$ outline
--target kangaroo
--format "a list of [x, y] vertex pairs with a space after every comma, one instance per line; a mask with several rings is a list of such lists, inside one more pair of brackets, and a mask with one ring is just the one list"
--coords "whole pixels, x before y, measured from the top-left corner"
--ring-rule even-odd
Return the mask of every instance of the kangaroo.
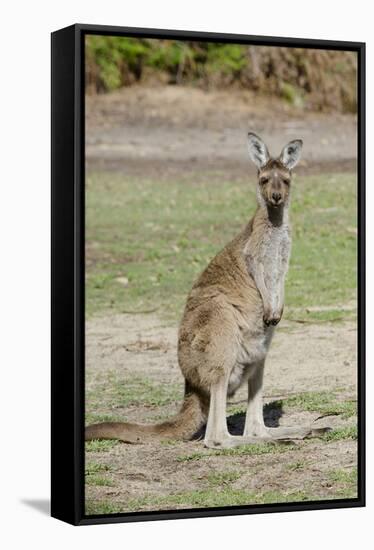
[[[311, 426], [299, 427], [267, 427], [264, 422], [262, 396], [264, 366], [275, 328], [282, 318], [284, 303], [284, 285], [289, 263], [291, 244], [291, 232], [289, 220], [290, 194], [292, 171], [301, 157], [302, 140], [291, 141], [283, 149], [278, 158], [272, 158], [264, 142], [255, 133], [248, 133], [248, 153], [258, 170], [257, 193], [257, 210], [245, 228], [220, 252], [216, 255], [196, 281], [188, 297], [179, 330], [178, 347], [178, 362], [185, 379], [185, 397], [179, 412], [168, 421], [153, 425], [144, 425], [125, 423], [106, 423], [91, 425], [86, 428], [86, 439], [115, 438], [130, 443], [137, 443], [153, 438], [191, 439], [206, 423], [204, 443], [207, 448], [227, 448], [264, 441], [299, 439], [321, 433], [325, 429], [315, 429]], [[243, 383], [248, 385], [248, 402], [243, 436], [233, 436], [227, 431], [226, 402]]]

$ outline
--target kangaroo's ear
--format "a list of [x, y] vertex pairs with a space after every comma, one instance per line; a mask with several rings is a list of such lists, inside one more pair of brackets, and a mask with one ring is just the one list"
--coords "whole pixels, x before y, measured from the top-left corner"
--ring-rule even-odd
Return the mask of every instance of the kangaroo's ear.
[[248, 147], [249, 155], [252, 161], [259, 169], [266, 165], [270, 158], [268, 150], [264, 142], [256, 134], [252, 133], [248, 133]]
[[299, 140], [294, 140], [288, 143], [283, 149], [280, 156], [280, 160], [285, 167], [290, 170], [294, 168], [299, 161], [301, 156], [301, 152], [303, 144], [302, 140], [298, 139]]

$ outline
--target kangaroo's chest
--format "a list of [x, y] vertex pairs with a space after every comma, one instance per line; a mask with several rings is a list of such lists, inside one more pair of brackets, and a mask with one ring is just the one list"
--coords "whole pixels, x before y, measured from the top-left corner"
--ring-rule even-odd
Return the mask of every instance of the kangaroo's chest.
[[279, 227], [271, 227], [265, 232], [263, 240], [260, 246], [259, 255], [259, 259], [263, 267], [264, 273], [265, 283], [270, 286], [283, 278], [287, 271], [289, 262], [291, 243], [290, 235], [288, 227], [284, 226]]

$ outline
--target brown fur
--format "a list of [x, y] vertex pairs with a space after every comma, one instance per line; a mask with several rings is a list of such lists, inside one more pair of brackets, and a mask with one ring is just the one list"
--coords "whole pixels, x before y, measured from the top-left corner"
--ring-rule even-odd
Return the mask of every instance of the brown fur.
[[[263, 437], [265, 428], [258, 419], [262, 412], [262, 406], [259, 402], [264, 361], [274, 328], [281, 318], [283, 307], [282, 302], [277, 310], [268, 303], [267, 289], [260, 284], [256, 269], [267, 245], [272, 252], [271, 241], [264, 247], [264, 240], [277, 232], [274, 228], [279, 226], [288, 243], [288, 219], [285, 214], [288, 210], [291, 172], [279, 159], [270, 159], [265, 145], [256, 135], [249, 134], [250, 139], [255, 140], [255, 149], [250, 151], [251, 157], [259, 167], [257, 188], [258, 206], [256, 213], [240, 234], [215, 256], [194, 284], [188, 297], [179, 331], [178, 348], [178, 361], [186, 382], [185, 399], [178, 414], [169, 421], [153, 425], [140, 425], [124, 423], [106, 423], [89, 426], [86, 431], [86, 439], [103, 438], [117, 438], [130, 443], [135, 443], [151, 438], [173, 438], [190, 439], [205, 422], [209, 413], [206, 441], [207, 446], [233, 445], [222, 418], [222, 412], [219, 405], [227, 394], [231, 394], [246, 380], [249, 384], [249, 404], [246, 433], [256, 435], [258, 424]], [[296, 141], [287, 145], [282, 154], [294, 153], [295, 142], [301, 149], [301, 141]], [[275, 202], [274, 193], [280, 194]], [[253, 441], [247, 438], [244, 442]], [[289, 157], [284, 156], [286, 162]]]

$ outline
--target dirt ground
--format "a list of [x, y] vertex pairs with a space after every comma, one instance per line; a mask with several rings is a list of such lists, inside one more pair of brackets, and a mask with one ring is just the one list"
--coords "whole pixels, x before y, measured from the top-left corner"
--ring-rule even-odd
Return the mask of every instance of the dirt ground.
[[[355, 415], [334, 414], [324, 415], [310, 407], [288, 405], [290, 398], [312, 392], [321, 396], [332, 394], [336, 402], [346, 406], [356, 400], [357, 351], [356, 347], [357, 327], [353, 321], [342, 323], [301, 324], [283, 321], [276, 332], [267, 361], [265, 379], [265, 415], [268, 425], [308, 423], [342, 429], [343, 436], [329, 439], [311, 439], [294, 445], [255, 453], [220, 454], [204, 449], [202, 441], [158, 443], [132, 446], [119, 443], [88, 447], [85, 463], [93, 472], [86, 485], [87, 513], [170, 509], [301, 500], [340, 498], [355, 495], [355, 479], [347, 486], [346, 481], [357, 466], [356, 437], [344, 437], [344, 427], [355, 427]], [[305, 113], [275, 100], [260, 100], [249, 92], [206, 92], [196, 89], [170, 86], [151, 88], [133, 86], [111, 94], [86, 98], [86, 172], [114, 171], [129, 176], [162, 180], [186, 180], [188, 184], [203, 183], [206, 178], [229, 181], [254, 173], [248, 160], [246, 148], [246, 131], [254, 131], [269, 141], [271, 152], [278, 153], [287, 140], [302, 137], [304, 141], [304, 155], [297, 173], [354, 172], [356, 167], [356, 119], [353, 115]], [[167, 418], [176, 411], [183, 395], [183, 383], [176, 357], [177, 327], [168, 325], [164, 319], [149, 315], [116, 315], [88, 320], [86, 327], [86, 374], [87, 412], [96, 415], [90, 421], [103, 419], [107, 416], [138, 422], [152, 422]], [[241, 389], [229, 404], [229, 425], [231, 433], [240, 433], [244, 424], [245, 390]], [[132, 398], [125, 390], [135, 380]], [[286, 406], [280, 408], [277, 404], [282, 399]], [[347, 304], [346, 309], [355, 308], [355, 304]]]
[[[109, 501], [123, 511], [155, 509], [186, 508], [183, 500], [167, 503], [167, 496], [205, 489], [212, 477], [235, 472], [235, 480], [230, 486], [230, 490], [245, 491], [253, 495], [274, 492], [288, 500], [286, 495], [305, 495], [314, 499], [338, 498], [335, 485], [330, 480], [332, 471], [350, 470], [357, 466], [356, 441], [349, 438], [330, 442], [317, 439], [308, 440], [280, 453], [261, 454], [252, 456], [222, 456], [204, 450], [203, 441], [175, 442], [171, 445], [154, 443], [133, 446], [120, 443], [102, 452], [88, 452], [87, 459], [109, 467], [112, 486], [87, 486], [87, 499], [93, 501]], [[114, 400], [102, 400], [98, 412], [117, 415], [130, 421], [149, 422], [169, 416], [175, 412], [183, 393], [183, 379], [179, 371], [176, 354], [177, 328], [168, 326], [152, 315], [119, 315], [87, 322], [87, 355], [86, 359], [87, 391], [100, 394], [102, 381], [109, 378], [124, 385], [134, 377], [143, 377], [156, 386], [164, 385], [171, 388], [171, 402], [167, 404], [131, 404], [124, 406]], [[285, 322], [276, 332], [267, 361], [264, 390], [266, 404], [304, 392], [337, 392], [341, 401], [356, 400], [356, 324], [299, 325]], [[352, 424], [352, 418], [345, 420], [340, 415], [322, 416], [317, 412], [289, 409], [280, 412], [270, 406], [265, 412], [266, 422], [271, 425], [307, 424], [314, 421], [316, 426], [344, 427]], [[244, 423], [244, 414], [228, 415], [231, 433], [240, 433]], [[243, 387], [230, 401], [229, 406], [245, 410], [246, 393]], [[199, 452], [207, 455], [199, 458]]]

